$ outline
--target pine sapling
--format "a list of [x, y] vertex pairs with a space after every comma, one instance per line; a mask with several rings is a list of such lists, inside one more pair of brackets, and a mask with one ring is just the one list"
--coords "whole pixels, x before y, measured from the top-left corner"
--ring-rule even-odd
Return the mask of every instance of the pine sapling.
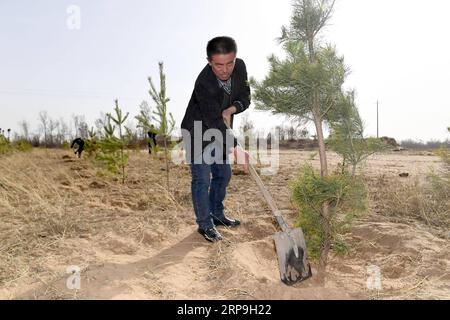
[[160, 89], [159, 93], [154, 85], [151, 77], [148, 78], [150, 84], [150, 88], [149, 92], [152, 98], [156, 105], [157, 111], [155, 111], [153, 119], [158, 122], [159, 126], [157, 130], [159, 136], [163, 141], [165, 159], [166, 169], [166, 175], [167, 189], [170, 190], [169, 173], [169, 157], [168, 152], [170, 136], [173, 131], [175, 125], [175, 121], [172, 114], [168, 112], [167, 107], [167, 103], [171, 100], [166, 97], [166, 83], [165, 81], [166, 77], [163, 70], [163, 62], [159, 62], [160, 84]]
[[[122, 178], [122, 183], [125, 183], [126, 175], [125, 170], [129, 159], [128, 155], [125, 151], [125, 149], [131, 139], [131, 131], [123, 125], [130, 114], [128, 113], [124, 115], [118, 104], [118, 100], [115, 100], [115, 113], [114, 117], [111, 113], [107, 113], [107, 121], [104, 126], [105, 138], [99, 142], [100, 152], [96, 158], [106, 166], [107, 171], [114, 174], [120, 174]], [[117, 137], [115, 133], [116, 127], [118, 131]]]

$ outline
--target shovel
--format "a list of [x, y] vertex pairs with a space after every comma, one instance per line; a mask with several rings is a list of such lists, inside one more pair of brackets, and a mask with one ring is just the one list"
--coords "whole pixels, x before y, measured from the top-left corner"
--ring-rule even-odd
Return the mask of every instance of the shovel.
[[[277, 207], [274, 200], [263, 183], [257, 172], [251, 163], [249, 163], [249, 173], [258, 186], [261, 192], [268, 204], [282, 231], [278, 232], [274, 235], [274, 240], [278, 257], [280, 275], [281, 281], [287, 285], [292, 285], [307, 279], [312, 276], [311, 268], [307, 258], [307, 252], [305, 239], [301, 228], [290, 228], [283, 217], [280, 210]], [[225, 122], [227, 128], [233, 132], [229, 125]], [[238, 141], [238, 146], [242, 148]]]

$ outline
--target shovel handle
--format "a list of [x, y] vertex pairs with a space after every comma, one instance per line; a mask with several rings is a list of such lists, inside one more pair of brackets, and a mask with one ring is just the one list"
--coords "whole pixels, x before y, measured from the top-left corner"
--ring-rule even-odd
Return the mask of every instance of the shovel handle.
[[[277, 206], [273, 198], [265, 186], [253, 165], [252, 166], [251, 161], [249, 161], [249, 171], [251, 176], [256, 183], [259, 189], [269, 206], [272, 212], [281, 228], [283, 232], [288, 232], [290, 229]], [[230, 130], [234, 137], [237, 137], [234, 133], [232, 128], [224, 121], [225, 124], [228, 130]], [[236, 144], [244, 150], [238, 140]]]

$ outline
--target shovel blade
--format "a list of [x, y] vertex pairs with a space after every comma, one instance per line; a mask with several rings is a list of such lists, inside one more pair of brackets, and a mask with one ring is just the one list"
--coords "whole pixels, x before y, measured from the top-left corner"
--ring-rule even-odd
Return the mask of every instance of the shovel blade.
[[274, 235], [274, 240], [278, 257], [278, 258], [281, 281], [287, 285], [291, 285], [305, 280], [312, 276], [311, 268], [307, 258], [307, 252], [305, 239], [301, 228], [290, 229], [288, 232], [279, 232]]

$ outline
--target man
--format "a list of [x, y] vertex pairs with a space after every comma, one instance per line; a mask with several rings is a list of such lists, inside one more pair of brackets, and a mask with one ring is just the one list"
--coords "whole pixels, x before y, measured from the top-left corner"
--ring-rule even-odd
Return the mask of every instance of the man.
[[149, 154], [151, 154], [152, 148], [152, 143], [154, 147], [157, 144], [156, 139], [156, 130], [154, 126], [155, 125], [151, 125], [150, 130], [148, 132], [148, 142]]
[[74, 153], [77, 154], [78, 154], [78, 158], [81, 158], [81, 155], [84, 149], [84, 145], [85, 143], [83, 139], [81, 138], [75, 138], [77, 139], [73, 140], [71, 145], [70, 148], [74, 148]]
[[[235, 41], [229, 37], [218, 37], [209, 41], [207, 47], [207, 57], [208, 63], [201, 72], [198, 77], [181, 126], [183, 130], [183, 139], [187, 155], [187, 160], [190, 164], [192, 177], [191, 189], [193, 205], [198, 226], [198, 232], [207, 240], [211, 242], [220, 241], [222, 237], [215, 226], [237, 227], [241, 224], [239, 220], [226, 217], [223, 204], [226, 194], [226, 189], [231, 178], [231, 167], [227, 157], [229, 153], [234, 152], [235, 156], [245, 160], [244, 165], [246, 169], [248, 162], [248, 153], [238, 147], [236, 139], [231, 137], [232, 145], [228, 144], [230, 136], [227, 125], [232, 129], [233, 121], [233, 116], [246, 110], [250, 104], [250, 88], [248, 83], [246, 67], [243, 60], [236, 58], [237, 48]], [[222, 135], [218, 140], [213, 137], [209, 140], [203, 141], [203, 134], [213, 128]], [[195, 148], [195, 142], [200, 140], [200, 148]], [[211, 160], [211, 156], [215, 159], [212, 163], [205, 158]], [[202, 129], [197, 131], [196, 127]]]

